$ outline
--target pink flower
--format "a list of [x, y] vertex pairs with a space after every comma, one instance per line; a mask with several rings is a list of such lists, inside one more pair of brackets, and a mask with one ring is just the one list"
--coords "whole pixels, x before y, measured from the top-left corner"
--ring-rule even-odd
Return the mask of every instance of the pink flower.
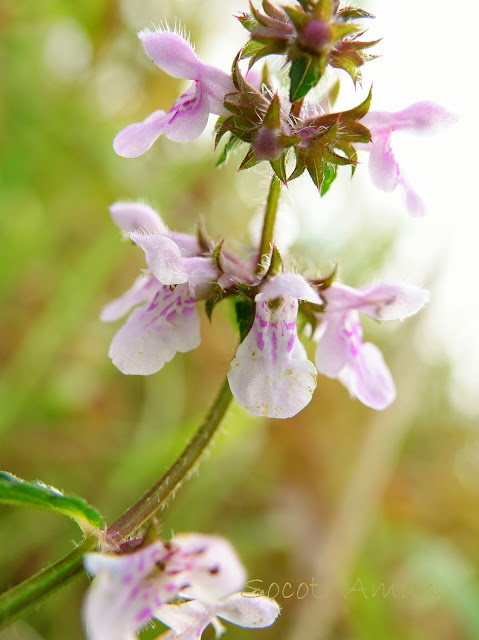
[[250, 331], [238, 348], [229, 370], [228, 377], [231, 390], [238, 402], [255, 415], [279, 418], [288, 418], [302, 410], [309, 402], [316, 385], [316, 370], [313, 364], [308, 360], [306, 352], [298, 337], [296, 324], [298, 308], [298, 300], [305, 300], [318, 304], [322, 303], [319, 296], [299, 274], [281, 274], [272, 278], [265, 283], [256, 298], [256, 310], [254, 322]]
[[[232, 545], [224, 538], [199, 534], [183, 534], [174, 538], [171, 543], [155, 542], [132, 553], [118, 554], [90, 553], [85, 555], [84, 562], [86, 570], [96, 578], [85, 600], [83, 611], [83, 621], [89, 640], [135, 640], [139, 632], [155, 617], [173, 629], [162, 638], [199, 638], [204, 628], [211, 623], [218, 629], [217, 615], [236, 624], [259, 627], [271, 625], [279, 613], [279, 607], [274, 601], [262, 596], [253, 598], [242, 595], [239, 591], [245, 587], [246, 573]], [[174, 605], [167, 604], [178, 597], [189, 601]]]
[[370, 151], [369, 166], [371, 178], [376, 187], [386, 192], [391, 192], [399, 186], [402, 190], [408, 211], [415, 216], [422, 216], [425, 212], [425, 206], [421, 198], [414, 190], [396, 161], [391, 145], [391, 138], [394, 131], [403, 131], [418, 134], [432, 134], [445, 125], [452, 124], [455, 120], [455, 116], [439, 105], [433, 102], [423, 101], [414, 104], [398, 112], [368, 112], [361, 122], [370, 129], [373, 141], [364, 147]]
[[164, 71], [173, 77], [191, 79], [193, 83], [187, 91], [178, 98], [168, 113], [161, 110], [153, 112], [143, 122], [131, 124], [117, 134], [113, 144], [116, 153], [125, 157], [136, 157], [148, 150], [160, 135], [165, 134], [170, 140], [184, 142], [197, 138], [205, 129], [210, 113], [226, 115], [223, 102], [225, 94], [234, 91], [234, 86], [230, 77], [226, 73], [199, 60], [190, 44], [178, 33], [160, 30], [154, 32], [145, 29], [139, 33], [146, 54]]
[[169, 232], [157, 213], [147, 205], [130, 203], [116, 203], [111, 208], [112, 217], [119, 227], [140, 247], [144, 250], [149, 272], [136, 280], [132, 287], [119, 298], [105, 306], [101, 315], [102, 321], [114, 321], [134, 309], [123, 326], [115, 335], [110, 346], [109, 355], [115, 365], [125, 374], [147, 375], [157, 372], [179, 352], [185, 352], [196, 348], [200, 343], [199, 321], [195, 307], [195, 299], [206, 293], [218, 274], [211, 258], [193, 255], [200, 252], [196, 239], [191, 236]]
[[374, 285], [366, 285], [356, 289], [340, 284], [335, 283], [322, 293], [327, 305], [317, 336], [316, 365], [319, 372], [333, 378], [337, 377], [346, 387], [353, 397], [357, 397], [363, 404], [375, 409], [384, 409], [391, 404], [396, 394], [394, 381], [379, 349], [371, 343], [363, 343], [363, 335], [359, 317], [359, 311], [379, 320], [401, 320], [418, 312], [428, 300], [428, 292], [410, 285], [385, 283]]

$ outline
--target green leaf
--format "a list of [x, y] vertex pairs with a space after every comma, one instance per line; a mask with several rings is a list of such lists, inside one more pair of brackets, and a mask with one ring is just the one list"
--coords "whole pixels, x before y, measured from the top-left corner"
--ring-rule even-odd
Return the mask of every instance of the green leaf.
[[1, 471], [0, 476], [0, 503], [4, 503], [27, 506], [31, 506], [67, 515], [76, 521], [85, 533], [90, 532], [94, 529], [104, 529], [105, 523], [100, 513], [83, 499], [77, 496], [65, 495], [57, 489], [39, 482], [27, 482], [9, 473]]
[[310, 56], [304, 56], [292, 62], [289, 75], [291, 81], [290, 90], [290, 98], [293, 103], [301, 99], [308, 93], [310, 89], [317, 85], [321, 77], [321, 73], [320, 69]]
[[323, 196], [325, 195], [336, 178], [337, 176], [337, 165], [328, 162], [324, 162], [324, 176], [320, 191], [320, 195]]
[[278, 160], [270, 161], [270, 164], [275, 174], [282, 183], [286, 185], [287, 183], [287, 176], [286, 169], [285, 154], [283, 153]]
[[229, 138], [225, 144], [220, 154], [216, 163], [216, 166], [220, 166], [226, 162], [230, 151], [231, 151], [243, 142], [238, 138], [231, 134]]

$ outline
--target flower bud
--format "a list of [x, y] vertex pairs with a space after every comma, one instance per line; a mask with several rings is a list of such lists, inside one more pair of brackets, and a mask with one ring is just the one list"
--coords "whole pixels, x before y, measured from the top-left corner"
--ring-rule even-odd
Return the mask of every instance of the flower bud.
[[314, 55], [318, 55], [326, 49], [330, 47], [334, 38], [333, 29], [328, 21], [315, 18], [309, 21], [301, 31], [299, 35], [298, 42], [300, 48]]

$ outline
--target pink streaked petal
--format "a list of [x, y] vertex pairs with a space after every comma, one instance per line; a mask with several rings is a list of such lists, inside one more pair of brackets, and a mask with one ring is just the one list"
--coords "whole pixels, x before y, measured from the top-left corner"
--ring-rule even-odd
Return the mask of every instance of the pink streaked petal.
[[165, 285], [172, 285], [184, 283], [188, 282], [188, 276], [185, 267], [185, 258], [182, 257], [179, 247], [173, 240], [166, 236], [155, 234], [131, 233], [130, 236], [133, 241], [145, 251], [146, 259], [148, 266], [153, 274], [159, 282]]
[[187, 285], [181, 283], [172, 292], [169, 286], [162, 286], [149, 305], [136, 308], [129, 317], [127, 321], [114, 337], [110, 346], [109, 355], [116, 367], [125, 374], [138, 375], [147, 375], [157, 372], [179, 352], [185, 352], [196, 348], [200, 343], [199, 322], [191, 291]]
[[382, 410], [386, 408], [394, 401], [396, 394], [395, 385], [390, 372], [379, 349], [370, 342], [362, 345], [357, 357], [350, 361], [338, 377], [353, 397], [357, 397], [365, 405], [377, 410]]
[[288, 418], [302, 410], [310, 401], [316, 385], [316, 369], [308, 359], [304, 348], [298, 338], [296, 326], [298, 303], [295, 298], [283, 298], [281, 305], [271, 307], [265, 302], [257, 302], [255, 319], [250, 332], [238, 348], [228, 373], [228, 378], [231, 390], [236, 399], [249, 411], [255, 415], [278, 418]]
[[370, 147], [369, 170], [372, 182], [379, 189], [388, 193], [393, 191], [398, 184], [400, 173], [399, 167], [395, 159], [390, 143], [390, 132], [377, 134], [373, 133], [373, 140]]
[[165, 127], [169, 119], [170, 115], [161, 110], [157, 110], [151, 114], [142, 122], [135, 123], [128, 126], [119, 132], [116, 136], [113, 142], [113, 147], [116, 153], [122, 157], [131, 158], [138, 157], [147, 151], [157, 139], [161, 135], [165, 132]]
[[205, 65], [202, 71], [202, 85], [209, 98], [210, 110], [213, 113], [219, 115], [226, 115], [229, 113], [224, 106], [224, 98], [226, 94], [236, 90], [230, 75], [225, 73], [219, 69], [208, 65]]
[[275, 276], [270, 279], [261, 287], [261, 291], [255, 298], [256, 302], [267, 301], [286, 296], [319, 304], [321, 304], [321, 300], [316, 292], [301, 275], [297, 274], [288, 273]]
[[104, 322], [111, 322], [120, 318], [130, 311], [135, 306], [152, 298], [156, 292], [155, 284], [156, 280], [149, 276], [140, 276], [129, 290], [126, 291], [123, 295], [104, 306], [101, 312], [100, 319]]
[[190, 534], [182, 534], [174, 537], [173, 543], [179, 547], [184, 554], [192, 554], [191, 587], [183, 593], [189, 597], [196, 598], [206, 602], [215, 601], [244, 588], [246, 581], [246, 572], [233, 546], [223, 537], [192, 533]]
[[322, 322], [316, 335], [318, 342], [315, 355], [315, 362], [318, 372], [332, 378], [337, 377], [347, 362], [350, 354], [350, 340], [344, 330], [346, 316], [329, 317], [326, 315]]
[[138, 202], [117, 202], [110, 206], [110, 212], [114, 222], [123, 232], [130, 233], [136, 231], [142, 231], [146, 233], [157, 234], [164, 234], [168, 231], [166, 226], [157, 212], [150, 206], [144, 203]]
[[273, 600], [264, 596], [256, 597], [246, 597], [239, 592], [222, 601], [216, 608], [216, 615], [230, 622], [242, 627], [249, 628], [263, 628], [269, 626], [274, 623], [280, 612], [280, 606]]
[[199, 59], [190, 43], [178, 33], [163, 30], [153, 31], [146, 29], [138, 33], [138, 35], [142, 42], [145, 52], [155, 64], [172, 77], [185, 79], [198, 80], [201, 78], [202, 71], [205, 65]]
[[457, 116], [435, 102], [427, 101], [422, 101], [413, 104], [397, 112], [371, 111], [363, 118], [362, 122], [368, 127], [395, 130], [403, 130], [418, 134], [434, 134], [443, 127], [453, 124], [457, 121]]
[[187, 142], [198, 138], [204, 130], [207, 124], [210, 111], [210, 102], [200, 83], [194, 83], [187, 91], [178, 98], [167, 115], [163, 130], [165, 134], [170, 140], [180, 142]]
[[429, 301], [429, 291], [413, 285], [402, 283], [379, 283], [373, 284], [363, 285], [356, 290], [360, 300], [355, 308], [359, 311], [383, 321], [398, 320], [402, 320], [415, 314]]

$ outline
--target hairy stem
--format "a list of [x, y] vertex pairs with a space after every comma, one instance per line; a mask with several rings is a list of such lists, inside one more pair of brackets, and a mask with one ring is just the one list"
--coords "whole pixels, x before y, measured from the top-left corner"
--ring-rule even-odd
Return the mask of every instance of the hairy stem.
[[158, 511], [194, 469], [196, 464], [215, 434], [221, 422], [232, 399], [232, 395], [226, 378], [209, 412], [189, 443], [174, 463], [156, 483], [133, 505], [108, 528], [107, 535], [113, 540], [121, 541], [132, 534]]
[[0, 596], [0, 630], [20, 618], [26, 615], [47, 597], [68, 584], [83, 573], [83, 555], [97, 546], [98, 539], [94, 536], [88, 536], [74, 550], [58, 561], [6, 592]]
[[261, 239], [258, 258], [257, 272], [260, 272], [263, 267], [262, 262], [262, 258], [265, 254], [270, 255], [277, 210], [281, 188], [281, 183], [277, 177], [273, 174], [271, 181], [267, 199], [262, 231]]
[[[226, 378], [210, 410], [189, 443], [174, 463], [154, 485], [133, 505], [108, 528], [106, 536], [113, 545], [117, 545], [134, 533], [161, 508], [193, 470], [215, 434], [233, 397]], [[97, 546], [98, 538], [90, 535], [70, 553], [66, 556], [0, 596], [0, 629], [26, 615], [42, 601], [83, 573], [83, 555]]]

